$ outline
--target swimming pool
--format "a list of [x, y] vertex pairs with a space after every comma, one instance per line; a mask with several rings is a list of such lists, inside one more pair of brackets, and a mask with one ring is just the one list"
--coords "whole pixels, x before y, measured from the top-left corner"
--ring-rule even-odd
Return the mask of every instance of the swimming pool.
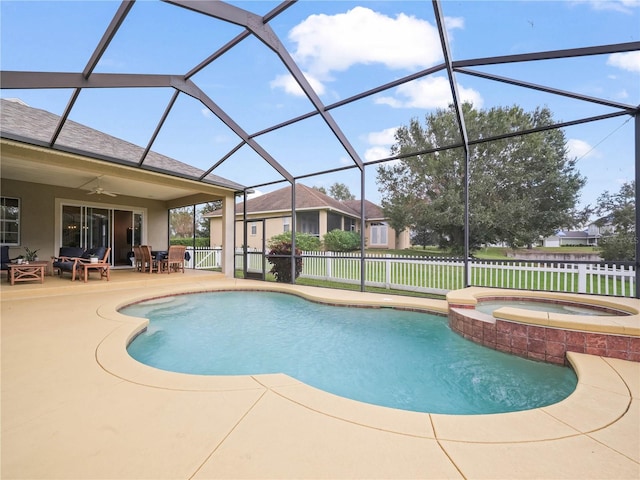
[[128, 348], [129, 355], [141, 362], [164, 370], [207, 375], [246, 375], [268, 373], [284, 373], [312, 386], [351, 399], [401, 409], [434, 413], [465, 414], [494, 413], [523, 410], [555, 403], [567, 397], [575, 388], [577, 380], [572, 370], [566, 367], [535, 362], [488, 349], [461, 338], [449, 329], [446, 318], [428, 314], [390, 309], [367, 309], [329, 306], [310, 302], [295, 296], [277, 293], [236, 291], [192, 294], [161, 298], [129, 306], [120, 311], [125, 314], [150, 318], [149, 327], [131, 342]]

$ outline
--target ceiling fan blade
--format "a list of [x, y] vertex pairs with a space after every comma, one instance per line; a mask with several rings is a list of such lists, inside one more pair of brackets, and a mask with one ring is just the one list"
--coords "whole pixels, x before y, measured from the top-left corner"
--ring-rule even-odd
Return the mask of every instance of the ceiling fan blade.
[[116, 194], [111, 192], [103, 191], [102, 190], [102, 194], [113, 197], [115, 197], [118, 195]]

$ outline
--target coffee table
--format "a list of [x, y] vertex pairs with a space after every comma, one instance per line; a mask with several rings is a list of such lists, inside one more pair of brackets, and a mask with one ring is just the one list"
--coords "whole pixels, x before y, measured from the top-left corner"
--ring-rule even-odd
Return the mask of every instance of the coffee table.
[[84, 263], [80, 263], [83, 269], [83, 277], [85, 284], [88, 280], [88, 272], [93, 269], [99, 271], [101, 275], [100, 279], [105, 278], [109, 281], [110, 279], [110, 264], [105, 262], [91, 263]]
[[28, 263], [14, 264], [8, 264], [8, 280], [12, 286], [17, 282], [22, 282], [39, 280], [43, 284], [45, 272], [50, 262], [42, 261], [33, 261]]

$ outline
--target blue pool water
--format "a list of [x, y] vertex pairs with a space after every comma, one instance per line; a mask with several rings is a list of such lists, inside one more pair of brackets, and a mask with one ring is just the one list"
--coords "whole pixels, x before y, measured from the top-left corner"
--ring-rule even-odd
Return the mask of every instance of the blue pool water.
[[228, 375], [284, 373], [310, 385], [341, 396], [369, 403], [413, 411], [453, 414], [496, 413], [529, 409], [558, 402], [574, 391], [577, 381], [575, 374], [570, 368], [531, 361], [485, 348], [464, 339], [451, 331], [444, 317], [402, 310], [337, 307], [313, 303], [292, 295], [264, 292], [212, 292], [161, 298], [126, 307], [122, 313], [151, 319], [147, 331], [139, 335], [128, 347], [129, 354], [140, 362], [165, 370], [195, 374]]

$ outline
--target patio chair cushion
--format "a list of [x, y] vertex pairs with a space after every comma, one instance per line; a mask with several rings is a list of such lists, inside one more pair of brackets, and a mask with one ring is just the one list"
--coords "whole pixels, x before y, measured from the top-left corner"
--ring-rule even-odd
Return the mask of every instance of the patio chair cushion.
[[71, 272], [77, 264], [74, 258], [89, 258], [84, 248], [78, 247], [60, 247], [59, 253], [59, 257], [54, 260], [52, 265], [54, 269], [58, 269], [60, 275], [64, 271]]
[[104, 257], [106, 252], [106, 247], [96, 247], [87, 250], [81, 255], [80, 256], [81, 258], [86, 259], [90, 258], [90, 257], [94, 256], [98, 257], [101, 262]]
[[85, 249], [80, 247], [60, 247], [59, 253], [58, 257], [82, 257], [85, 252]]
[[1, 257], [0, 261], [2, 270], [6, 270], [8, 269], [8, 265], [11, 261], [10, 257], [9, 256], [9, 247], [7, 246], [1, 246], [0, 249]]

